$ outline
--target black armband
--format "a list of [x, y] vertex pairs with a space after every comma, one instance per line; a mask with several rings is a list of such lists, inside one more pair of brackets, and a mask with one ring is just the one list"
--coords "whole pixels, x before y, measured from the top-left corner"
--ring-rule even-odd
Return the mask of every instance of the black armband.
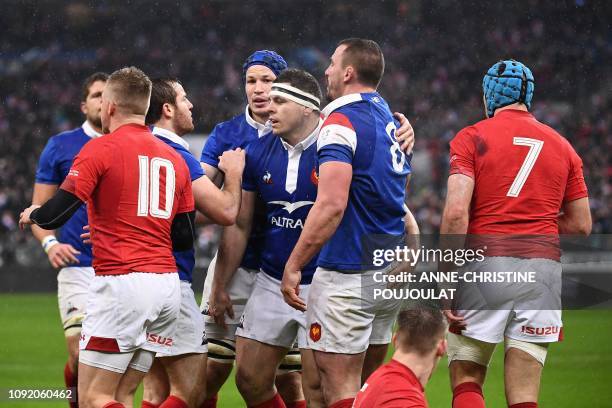
[[45, 204], [30, 213], [30, 218], [35, 224], [44, 229], [49, 230], [57, 229], [67, 222], [76, 211], [76, 210], [84, 203], [73, 194], [60, 188]]

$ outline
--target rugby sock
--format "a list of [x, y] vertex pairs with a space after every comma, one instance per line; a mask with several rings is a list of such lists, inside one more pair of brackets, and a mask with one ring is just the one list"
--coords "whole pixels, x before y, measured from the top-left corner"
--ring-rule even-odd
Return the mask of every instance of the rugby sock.
[[64, 377], [66, 388], [71, 388], [74, 392], [74, 402], [69, 402], [70, 408], [78, 408], [78, 398], [77, 394], [78, 378], [72, 370], [67, 362], [64, 369]]
[[269, 400], [256, 405], [248, 406], [251, 408], [286, 408], [286, 406], [280, 395], [277, 393]]
[[171, 395], [158, 407], [161, 408], [188, 408], [188, 404], [180, 398], [176, 396], [172, 395]]
[[485, 408], [485, 404], [481, 386], [474, 382], [466, 382], [460, 384], [454, 388], [453, 395], [452, 408]]
[[113, 400], [105, 404], [102, 408], [125, 408], [125, 406], [121, 403]]
[[515, 404], [509, 406], [509, 408], [537, 408], [538, 406], [537, 402], [524, 402]]
[[141, 408], [159, 408], [159, 405], [154, 404], [151, 402], [144, 400], [142, 400], [141, 404]]
[[351, 408], [353, 404], [354, 400], [354, 398], [349, 398], [345, 399], [337, 401], [336, 402], [329, 406], [329, 408]]
[[299, 400], [301, 401], [296, 401], [288, 403], [286, 403], [286, 407], [289, 408], [307, 408], [306, 400]]
[[205, 400], [202, 404], [200, 408], [217, 408], [218, 394], [215, 394], [215, 395]]

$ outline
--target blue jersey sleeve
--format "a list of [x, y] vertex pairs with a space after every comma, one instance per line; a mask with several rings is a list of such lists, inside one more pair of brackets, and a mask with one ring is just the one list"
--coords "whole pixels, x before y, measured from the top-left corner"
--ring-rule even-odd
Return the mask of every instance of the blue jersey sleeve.
[[321, 129], [317, 143], [318, 159], [319, 165], [331, 161], [337, 161], [352, 164], [357, 145], [356, 133], [352, 124], [347, 116], [341, 113], [333, 112], [325, 121]]
[[61, 184], [63, 180], [59, 167], [56, 164], [55, 160], [57, 148], [55, 137], [50, 138], [40, 156], [38, 167], [36, 173], [35, 180], [37, 183], [48, 184]]
[[209, 135], [206, 142], [205, 146], [204, 146], [200, 160], [202, 162], [210, 165], [217, 168], [219, 163], [219, 158], [224, 152], [222, 144], [218, 139], [219, 138], [220, 128], [221, 125], [217, 125]]
[[179, 152], [185, 161], [189, 170], [192, 182], [198, 179], [203, 176], [204, 176], [204, 172], [199, 162], [189, 151], [185, 150], [180, 150]]
[[256, 191], [257, 187], [255, 170], [256, 170], [254, 165], [257, 161], [255, 150], [251, 144], [246, 146], [245, 151], [246, 155], [245, 166], [243, 174], [242, 189], [248, 191]]

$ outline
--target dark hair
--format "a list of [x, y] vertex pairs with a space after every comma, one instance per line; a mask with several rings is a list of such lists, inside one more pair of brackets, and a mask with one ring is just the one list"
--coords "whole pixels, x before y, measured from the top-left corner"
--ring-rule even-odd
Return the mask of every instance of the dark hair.
[[152, 83], [146, 74], [141, 70], [133, 66], [120, 69], [112, 73], [107, 80], [106, 89], [120, 110], [127, 114], [146, 115], [149, 105]]
[[445, 336], [447, 327], [447, 322], [442, 312], [437, 309], [431, 309], [423, 308], [421, 309], [412, 309], [404, 310], [400, 312], [397, 319], [398, 329], [397, 333], [398, 339], [398, 347], [405, 352], [415, 352], [421, 355], [429, 354]]
[[313, 75], [303, 70], [297, 69], [286, 69], [280, 73], [274, 82], [279, 83], [286, 83], [305, 92], [308, 92], [320, 100], [322, 99], [322, 93], [318, 82]]
[[345, 67], [349, 65], [353, 66], [357, 73], [357, 79], [360, 83], [377, 88], [383, 76], [385, 64], [382, 51], [376, 41], [358, 38], [349, 38], [339, 42], [338, 46], [342, 45], [346, 46], [342, 56], [342, 66]]
[[85, 79], [82, 85], [82, 89], [81, 96], [82, 97], [81, 101], [86, 101], [88, 96], [90, 92], [90, 88], [94, 82], [100, 81], [105, 82], [108, 80], [108, 74], [101, 72], [96, 72]]
[[173, 86], [176, 83], [180, 84], [178, 79], [170, 77], [164, 77], [160, 78], [156, 78], [152, 80], [152, 88], [149, 109], [146, 116], [146, 125], [152, 125], [161, 119], [164, 104], [168, 103], [174, 105], [176, 104], [177, 93]]

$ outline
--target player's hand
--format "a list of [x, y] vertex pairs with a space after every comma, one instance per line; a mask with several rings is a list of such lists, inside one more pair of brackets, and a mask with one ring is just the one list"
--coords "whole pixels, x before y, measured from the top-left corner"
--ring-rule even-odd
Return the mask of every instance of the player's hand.
[[48, 257], [49, 261], [54, 268], [62, 268], [67, 266], [73, 264], [79, 263], [79, 260], [75, 257], [81, 253], [69, 244], [59, 243], [49, 248], [48, 253]]
[[211, 291], [209, 302], [209, 315], [213, 317], [215, 322], [216, 323], [225, 329], [227, 327], [225, 321], [225, 314], [227, 313], [228, 316], [233, 319], [234, 317], [234, 313], [230, 296], [228, 294], [225, 290], [217, 287], [213, 287]]
[[301, 270], [290, 270], [286, 268], [284, 272], [283, 277], [281, 284], [281, 292], [283, 295], [285, 302], [295, 309], [302, 311], [306, 311], [306, 304], [304, 300], [299, 297], [299, 286], [301, 279]]
[[40, 207], [40, 205], [31, 205], [31, 206], [25, 209], [21, 212], [19, 222], [19, 226], [21, 230], [24, 230], [26, 225], [30, 225], [34, 223], [30, 219], [31, 212], [35, 210], [35, 209]]
[[449, 327], [458, 329], [459, 330], [464, 330], [467, 326], [467, 325], [463, 317], [457, 314], [456, 315], [456, 311], [449, 309], [443, 309], [443, 312], [449, 324]]
[[91, 244], [91, 237], [90, 226], [88, 225], [83, 226], [83, 231], [87, 231], [80, 235], [80, 237], [85, 244]]
[[219, 158], [219, 162], [218, 167], [227, 176], [241, 176], [245, 165], [245, 152], [240, 148], [236, 148], [238, 149], [225, 151]]
[[396, 132], [396, 138], [400, 145], [403, 152], [407, 155], [412, 153], [415, 142], [415, 135], [414, 130], [412, 126], [406, 117], [401, 113], [395, 111], [394, 116], [400, 123], [400, 128]]

